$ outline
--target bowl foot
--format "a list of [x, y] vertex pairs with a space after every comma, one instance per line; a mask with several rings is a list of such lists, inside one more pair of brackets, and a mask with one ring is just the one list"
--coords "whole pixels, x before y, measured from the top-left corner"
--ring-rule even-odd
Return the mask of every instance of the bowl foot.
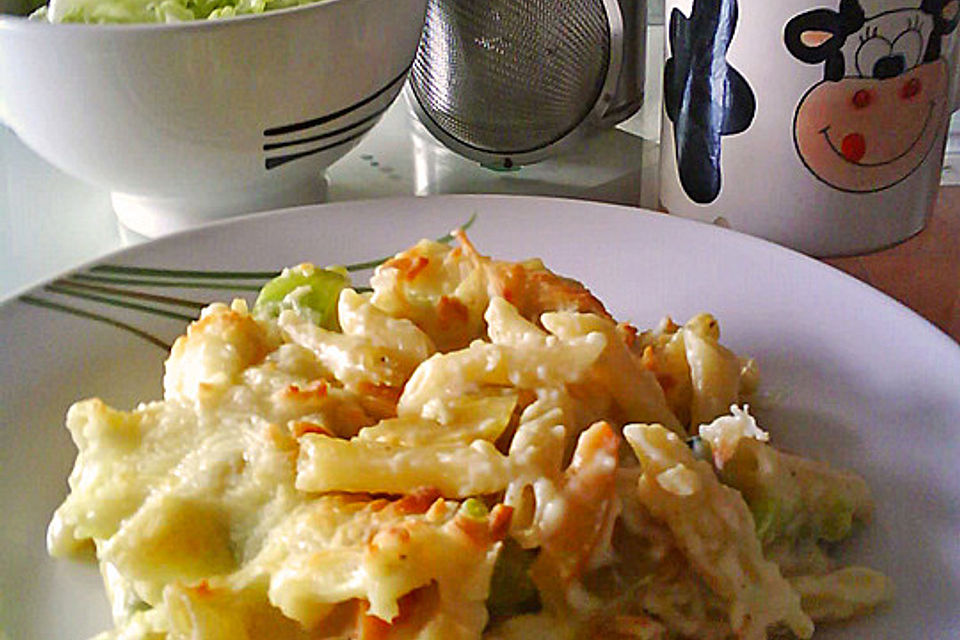
[[155, 197], [116, 192], [111, 192], [111, 202], [120, 224], [137, 235], [153, 238], [195, 227], [213, 221], [251, 213], [287, 207], [324, 202], [327, 197], [327, 179], [321, 175], [320, 177], [275, 191], [262, 190], [196, 195], [181, 197]]

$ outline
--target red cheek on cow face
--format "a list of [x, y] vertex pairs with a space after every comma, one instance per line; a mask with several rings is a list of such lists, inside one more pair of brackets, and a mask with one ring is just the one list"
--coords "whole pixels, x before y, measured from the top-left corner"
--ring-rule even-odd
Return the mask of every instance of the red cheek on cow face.
[[868, 78], [849, 78], [836, 82], [825, 81], [815, 86], [803, 97], [795, 115], [794, 134], [797, 150], [807, 168], [823, 181], [837, 188], [859, 192], [876, 191], [895, 184], [911, 173], [923, 162], [946, 123], [946, 100], [947, 72], [945, 63], [939, 60], [915, 68], [897, 77], [883, 80]]
[[916, 78], [911, 78], [903, 84], [900, 93], [902, 100], [909, 100], [917, 98], [922, 92], [922, 84], [920, 80]]

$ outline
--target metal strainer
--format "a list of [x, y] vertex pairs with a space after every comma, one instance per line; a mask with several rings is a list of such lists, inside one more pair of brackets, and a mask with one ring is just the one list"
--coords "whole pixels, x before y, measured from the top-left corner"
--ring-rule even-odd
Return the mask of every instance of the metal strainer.
[[409, 78], [408, 93], [418, 118], [441, 143], [462, 155], [489, 166], [509, 168], [541, 160], [591, 130], [615, 124], [637, 111], [642, 101], [642, 77], [645, 48], [645, 0], [428, 0], [424, 29]]

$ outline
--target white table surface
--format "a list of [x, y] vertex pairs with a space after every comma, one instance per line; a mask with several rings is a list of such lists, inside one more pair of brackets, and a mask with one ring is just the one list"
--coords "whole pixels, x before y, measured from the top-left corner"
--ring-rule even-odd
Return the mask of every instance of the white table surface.
[[[644, 123], [638, 116], [624, 124], [632, 132], [621, 128], [605, 131], [561, 156], [511, 172], [492, 172], [441, 147], [415, 119], [402, 94], [373, 131], [361, 144], [328, 170], [328, 202], [409, 195], [422, 196], [443, 193], [512, 193], [574, 197], [651, 207], [656, 205], [656, 183], [641, 187], [645, 176], [648, 183], [656, 174], [657, 144], [646, 142], [640, 133]], [[0, 125], [0, 299], [117, 249], [144, 240], [119, 227], [111, 207], [109, 193], [64, 174], [29, 150], [10, 129]]]

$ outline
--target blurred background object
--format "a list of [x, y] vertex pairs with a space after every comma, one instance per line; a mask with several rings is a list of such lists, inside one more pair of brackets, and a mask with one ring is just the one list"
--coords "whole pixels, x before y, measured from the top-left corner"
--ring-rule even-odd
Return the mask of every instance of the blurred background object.
[[426, 0], [337, 0], [231, 18], [152, 24], [57, 24], [0, 14], [0, 116], [23, 142], [51, 164], [70, 175], [111, 192], [112, 206], [125, 227], [145, 236], [157, 236], [219, 218], [287, 206], [319, 202], [326, 198], [325, 170], [353, 148], [377, 123], [402, 89], [421, 34]]
[[[660, 204], [672, 214], [724, 225], [819, 257], [858, 254], [891, 246], [918, 233], [930, 219], [945, 172], [944, 152], [949, 140], [950, 105], [960, 94], [956, 0], [830, 0], [781, 0], [772, 4], [732, 0], [667, 0], [661, 148]], [[926, 24], [922, 33], [909, 25]]]
[[423, 33], [410, 75], [409, 98], [417, 116], [430, 133], [449, 149], [491, 168], [510, 169], [542, 160], [568, 148], [569, 144], [603, 128], [609, 128], [636, 113], [644, 99], [647, 6], [644, 0], [493, 0], [484, 3], [468, 0], [428, 0]]
[[952, 117], [951, 124], [946, 146], [942, 179], [942, 184], [947, 185], [960, 185], [960, 112], [955, 112]]

